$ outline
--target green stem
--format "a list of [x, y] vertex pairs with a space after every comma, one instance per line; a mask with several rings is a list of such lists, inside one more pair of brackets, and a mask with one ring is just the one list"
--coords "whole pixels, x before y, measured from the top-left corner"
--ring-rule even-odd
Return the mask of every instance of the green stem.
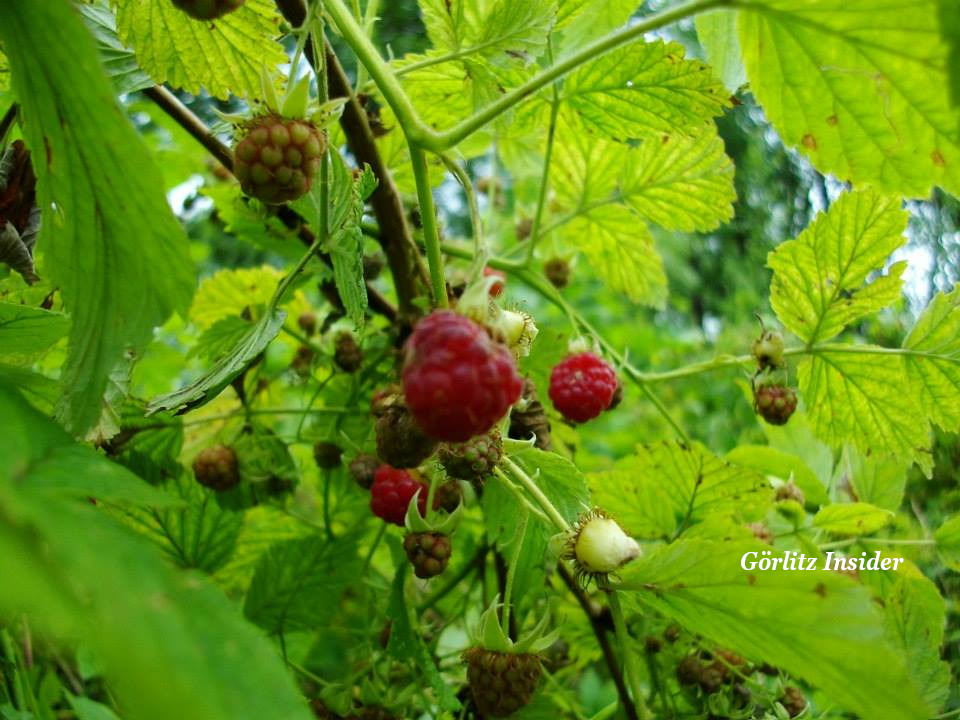
[[526, 472], [509, 457], [505, 457], [502, 462], [510, 471], [513, 476], [535, 499], [554, 524], [560, 531], [568, 532], [572, 529], [569, 524], [535, 482]]
[[409, 146], [420, 209], [423, 233], [435, 306], [442, 308], [448, 307], [448, 299], [436, 215], [425, 152], [411, 142]]
[[[502, 626], [507, 633], [510, 633], [510, 620], [512, 593], [515, 579], [516, 568], [519, 563], [519, 556], [524, 544], [519, 542], [514, 544], [513, 553], [507, 566], [507, 575], [505, 585], [503, 601], [502, 622]], [[516, 530], [516, 537], [525, 537], [526, 529], [529, 516], [524, 514]]]
[[529, 511], [541, 519], [548, 525], [552, 522], [538, 507], [534, 506], [504, 472], [498, 467], [494, 467], [494, 474], [502, 480], [504, 485], [515, 498]]
[[437, 589], [430, 595], [417, 605], [417, 611], [422, 612], [427, 609], [434, 606], [437, 602], [448, 594], [468, 575], [475, 569], [483, 569], [483, 561], [488, 551], [487, 546], [481, 546], [477, 551], [473, 558], [468, 562], [453, 576], [448, 579], [443, 586]]
[[638, 717], [642, 720], [650, 720], [652, 717], [646, 705], [636, 661], [636, 657], [631, 648], [630, 638], [618, 594], [616, 590], [609, 590], [608, 599], [616, 637], [623, 657], [624, 675], [628, 685], [632, 692], [634, 701], [637, 707]]
[[[560, 105], [560, 97], [556, 82], [552, 86], [552, 95], [550, 117], [548, 128], [547, 141], [536, 210], [528, 241], [528, 245], [524, 265], [529, 266], [532, 262], [536, 245], [539, 240], [543, 213], [548, 193], [549, 177], [558, 113]], [[548, 35], [547, 46], [548, 57], [552, 64], [552, 47]]]
[[374, 554], [378, 546], [385, 534], [388, 527], [386, 523], [381, 523], [381, 526], [366, 556], [360, 573], [360, 577], [364, 576], [371, 563]]
[[489, 253], [483, 230], [476, 194], [469, 177], [462, 167], [446, 154], [440, 154], [440, 158], [448, 169], [455, 177], [463, 189], [468, 204], [474, 241], [473, 259], [467, 280], [471, 281], [478, 277], [486, 264]]
[[[348, 414], [365, 415], [369, 412], [361, 408], [353, 408], [330, 406], [319, 408], [307, 408], [250, 409], [248, 415], [286, 415], [323, 414]], [[247, 414], [243, 410], [208, 416], [183, 422], [182, 426], [189, 426], [229, 419]]]

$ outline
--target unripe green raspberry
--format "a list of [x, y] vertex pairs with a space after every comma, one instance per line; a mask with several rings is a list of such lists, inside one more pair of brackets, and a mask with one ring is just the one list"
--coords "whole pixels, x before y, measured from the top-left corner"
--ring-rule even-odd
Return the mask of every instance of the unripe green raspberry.
[[234, 147], [234, 172], [244, 192], [269, 204], [280, 204], [299, 198], [309, 190], [320, 163], [320, 159], [326, 148], [326, 136], [305, 120], [288, 119], [272, 113], [252, 119], [246, 126], [246, 134]]
[[759, 338], [753, 343], [752, 352], [758, 363], [760, 370], [773, 369], [781, 368], [784, 364], [784, 344], [782, 336], [779, 332], [764, 330]]
[[463, 443], [443, 443], [438, 451], [438, 460], [451, 477], [480, 483], [493, 472], [493, 468], [500, 462], [502, 455], [502, 439], [499, 431], [495, 429], [486, 434], [477, 436]]
[[599, 514], [585, 520], [579, 527], [574, 543], [573, 551], [578, 567], [590, 574], [605, 574], [614, 572], [640, 555], [640, 547], [635, 540], [626, 534], [615, 520]]

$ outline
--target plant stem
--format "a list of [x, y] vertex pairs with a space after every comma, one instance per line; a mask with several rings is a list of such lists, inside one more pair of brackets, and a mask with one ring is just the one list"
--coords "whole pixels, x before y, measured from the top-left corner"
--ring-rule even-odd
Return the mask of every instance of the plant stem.
[[425, 152], [411, 142], [409, 146], [420, 208], [420, 212], [432, 288], [434, 306], [441, 308], [449, 307], [436, 215]]
[[537, 485], [533, 479], [528, 476], [524, 470], [508, 457], [504, 457], [503, 462], [513, 476], [537, 501], [554, 524], [560, 531], [569, 532], [571, 528], [569, 524], [549, 499]]
[[608, 599], [617, 639], [623, 660], [624, 672], [627, 683], [631, 689], [636, 703], [640, 720], [650, 720], [652, 717], [645, 703], [644, 695], [639, 680], [640, 678], [636, 664], [636, 658], [630, 647], [630, 639], [618, 594], [616, 590], [609, 590]]
[[[524, 265], [529, 267], [533, 259], [535, 247], [540, 237], [541, 224], [549, 186], [549, 177], [558, 113], [560, 105], [560, 98], [557, 85], [555, 82], [552, 86], [552, 95], [550, 116], [544, 161], [539, 190], [537, 205], [529, 238]], [[547, 46], [548, 56], [552, 64], [552, 48], [549, 36], [548, 35]]]
[[360, 573], [360, 577], [363, 577], [370, 565], [373, 556], [378, 546], [385, 534], [387, 529], [387, 523], [381, 523], [381, 527], [378, 532], [366, 556]]
[[525, 508], [549, 525], [552, 521], [539, 508], [534, 506], [499, 467], [494, 467], [494, 474], [502, 480], [504, 485]]
[[416, 610], [421, 612], [433, 606], [441, 599], [451, 592], [469, 573], [475, 569], [483, 567], [483, 562], [488, 551], [488, 547], [484, 545], [479, 548], [473, 558], [468, 562], [453, 576], [448, 579], [443, 586], [439, 588], [417, 605]]
[[440, 154], [440, 158], [448, 169], [455, 177], [463, 189], [468, 204], [474, 241], [473, 260], [468, 276], [468, 281], [472, 281], [479, 276], [486, 263], [489, 252], [485, 239], [476, 194], [469, 177], [462, 167], [446, 154]]

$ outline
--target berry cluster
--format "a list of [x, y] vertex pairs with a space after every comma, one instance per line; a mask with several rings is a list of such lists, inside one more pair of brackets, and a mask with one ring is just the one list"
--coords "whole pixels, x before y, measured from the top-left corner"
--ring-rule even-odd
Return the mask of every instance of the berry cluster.
[[761, 320], [761, 336], [753, 343], [752, 353], [758, 364], [757, 370], [752, 379], [752, 385], [754, 397], [754, 411], [762, 417], [769, 424], [778, 426], [786, 424], [797, 407], [797, 399], [796, 390], [787, 384], [787, 370], [785, 360], [783, 339], [780, 333], [766, 329]]
[[279, 204], [299, 198], [309, 190], [320, 163], [320, 159], [326, 148], [326, 136], [308, 121], [283, 118], [273, 112], [250, 120], [246, 126], [246, 134], [234, 147], [234, 172], [244, 192], [268, 204]]

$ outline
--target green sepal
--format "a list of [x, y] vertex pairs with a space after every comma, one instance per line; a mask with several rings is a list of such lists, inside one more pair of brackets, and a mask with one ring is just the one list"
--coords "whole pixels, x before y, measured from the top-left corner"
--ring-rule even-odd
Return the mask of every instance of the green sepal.
[[306, 118], [310, 101], [309, 94], [309, 76], [305, 75], [304, 77], [289, 86], [283, 101], [281, 109], [281, 115], [286, 118], [290, 118], [301, 119]]
[[261, 66], [260, 74], [261, 90], [264, 103], [269, 110], [274, 113], [279, 113], [280, 105], [275, 86], [269, 70], [266, 66]]
[[454, 512], [447, 515], [440, 521], [429, 522], [419, 513], [418, 500], [421, 490], [418, 490], [408, 505], [405, 518], [405, 526], [408, 531], [416, 533], [430, 532], [448, 535], [453, 533], [460, 521], [463, 504], [458, 505]]
[[478, 627], [473, 634], [475, 642], [487, 650], [496, 652], [520, 654], [526, 653], [539, 654], [554, 644], [559, 636], [559, 629], [546, 633], [549, 622], [549, 615], [545, 614], [531, 630], [522, 634], [516, 642], [512, 641], [501, 625], [497, 611], [500, 605], [500, 598], [499, 593], [481, 616]]
[[339, 120], [343, 112], [345, 106], [348, 100], [347, 98], [335, 98], [321, 105], [313, 111], [310, 116], [310, 121], [316, 126], [318, 130], [322, 130], [332, 125]]

